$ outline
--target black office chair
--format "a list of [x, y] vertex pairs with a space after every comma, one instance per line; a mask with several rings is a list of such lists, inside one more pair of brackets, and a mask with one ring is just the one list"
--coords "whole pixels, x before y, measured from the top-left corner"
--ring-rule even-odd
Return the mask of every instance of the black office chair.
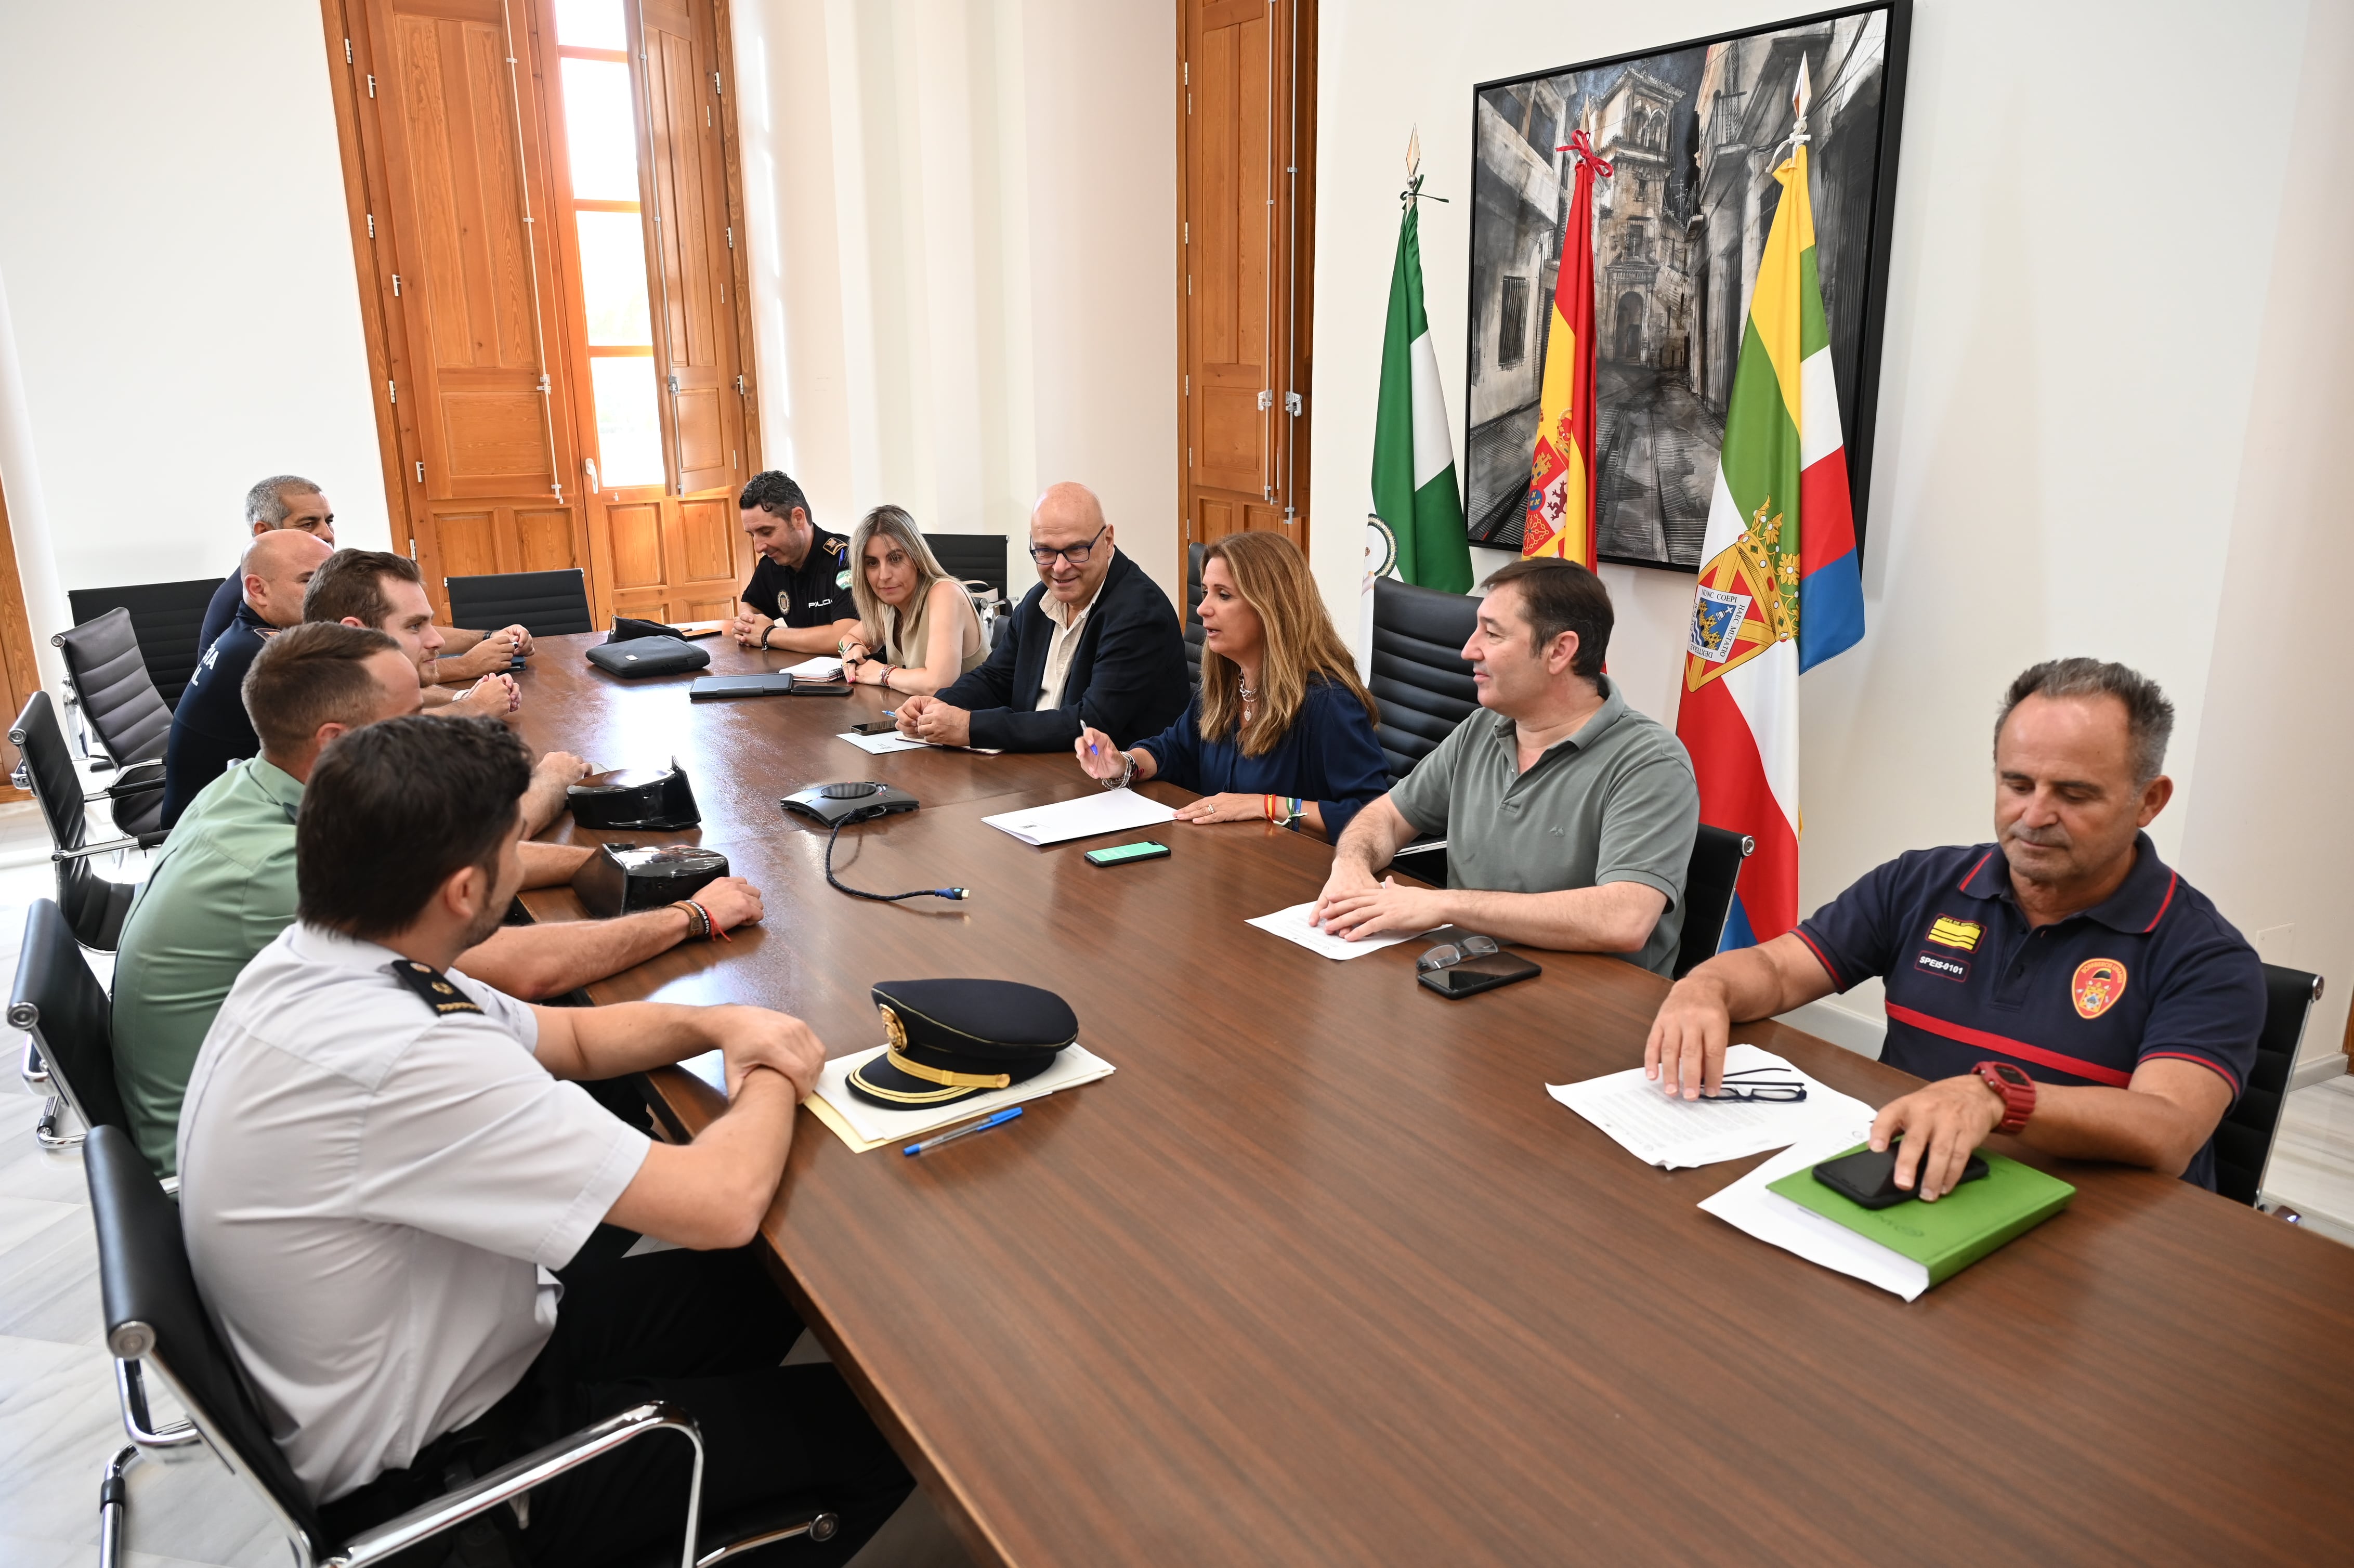
[[2217, 1192], [2239, 1202], [2254, 1205], [2310, 1009], [2323, 993], [2323, 977], [2306, 971], [2264, 963], [2266, 1010], [2254, 1064], [2239, 1098], [2215, 1131]]
[[182, 581], [69, 590], [68, 599], [77, 625], [91, 622], [119, 608], [129, 614], [143, 662], [161, 700], [174, 707], [204, 652], [198, 641], [204, 617], [223, 579], [217, 577]]
[[1199, 692], [1205, 630], [1198, 612], [1204, 591], [1203, 579], [1206, 553], [1205, 545], [1195, 544], [1187, 546], [1188, 567], [1183, 615], [1184, 652], [1193, 690]]
[[[694, 1418], [673, 1405], [650, 1401], [597, 1423], [345, 1542], [333, 1540], [252, 1402], [244, 1372], [206, 1314], [183, 1244], [178, 1210], [153, 1178], [129, 1135], [116, 1127], [93, 1128], [82, 1150], [97, 1234], [106, 1345], [116, 1361], [118, 1398], [132, 1442], [108, 1464], [101, 1488], [101, 1563], [118, 1562], [127, 1504], [122, 1475], [142, 1452], [205, 1444], [255, 1492], [304, 1568], [359, 1568], [446, 1531], [640, 1436], [667, 1430], [682, 1433], [697, 1454], [684, 1513], [682, 1568], [698, 1568], [754, 1546], [802, 1536], [822, 1542], [838, 1532], [839, 1519], [831, 1512], [803, 1510], [698, 1552], [703, 1444]], [[157, 1432], [149, 1418], [143, 1378], [151, 1368], [188, 1413], [189, 1421]]]
[[149, 795], [161, 799], [160, 768], [151, 786], [129, 779], [97, 795], [85, 796], [48, 693], [36, 690], [7, 735], [22, 757], [13, 779], [34, 794], [51, 833], [58, 882], [58, 902], [77, 940], [87, 948], [111, 951], [137, 885], [100, 877], [90, 863], [94, 856], [161, 842], [167, 833], [156, 828], [96, 843], [87, 842], [87, 803], [103, 799], [112, 802], [118, 828], [139, 817]]
[[6, 1018], [10, 1026], [27, 1033], [47, 1071], [50, 1094], [36, 1128], [37, 1140], [47, 1149], [70, 1148], [83, 1141], [81, 1134], [63, 1131], [65, 1111], [84, 1129], [103, 1125], [129, 1130], [118, 1089], [111, 1049], [110, 1000], [89, 966], [57, 904], [44, 897], [30, 905]]
[[1678, 980], [1718, 951], [1744, 863], [1755, 848], [1753, 837], [1703, 823], [1700, 825], [1688, 870], [1679, 952], [1672, 974]]
[[[1479, 599], [1422, 588], [1384, 577], [1375, 581], [1370, 689], [1379, 713], [1377, 730], [1391, 782], [1394, 785], [1479, 705], [1470, 667], [1458, 654], [1477, 622]], [[1445, 840], [1424, 840], [1406, 847], [1395, 859], [1397, 868], [1438, 886], [1446, 884]]]
[[594, 631], [583, 572], [578, 568], [445, 577], [451, 626], [466, 630], [491, 630], [520, 623], [534, 638]]
[[1009, 596], [1008, 542], [1005, 535], [953, 534], [926, 532], [923, 537], [948, 575], [968, 584], [977, 582], [994, 589], [1002, 601]]
[[[112, 814], [124, 832], [136, 834], [160, 828], [162, 769], [173, 716], [147, 673], [127, 610], [118, 608], [95, 620], [53, 636], [52, 643], [61, 651], [70, 678], [69, 703], [77, 703], [87, 732], [95, 732], [107, 762], [121, 771], [114, 787], [143, 790], [136, 798], [123, 797]], [[146, 788], [133, 769], [149, 764], [154, 788]]]

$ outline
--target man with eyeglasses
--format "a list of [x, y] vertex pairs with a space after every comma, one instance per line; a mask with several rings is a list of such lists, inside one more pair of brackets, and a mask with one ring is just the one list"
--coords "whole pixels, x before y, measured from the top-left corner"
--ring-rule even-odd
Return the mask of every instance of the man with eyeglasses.
[[1100, 730], [1123, 747], [1166, 729], [1186, 708], [1191, 694], [1182, 630], [1168, 598], [1146, 574], [1114, 546], [1115, 535], [1097, 497], [1083, 485], [1066, 482], [1051, 486], [1039, 499], [1030, 520], [1030, 546], [1041, 582], [1024, 598], [988, 661], [934, 696], [909, 696], [898, 705], [899, 731], [933, 744], [1040, 752], [1070, 749], [1087, 726]]

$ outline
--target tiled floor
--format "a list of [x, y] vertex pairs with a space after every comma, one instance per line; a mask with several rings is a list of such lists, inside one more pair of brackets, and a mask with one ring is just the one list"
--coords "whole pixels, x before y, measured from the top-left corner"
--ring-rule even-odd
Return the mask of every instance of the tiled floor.
[[[60, 1568], [96, 1562], [98, 1487], [103, 1465], [125, 1442], [101, 1333], [95, 1250], [79, 1153], [41, 1150], [32, 1133], [42, 1102], [18, 1075], [22, 1035], [0, 1030], [0, 1568]], [[129, 1472], [128, 1560], [134, 1568], [277, 1568], [290, 1560], [282, 1539], [242, 1483], [201, 1446], [168, 1463], [144, 1457]], [[55, 893], [43, 831], [27, 808], [0, 807], [0, 987], [13, 978], [27, 905]], [[852, 1568], [970, 1568], [970, 1562], [919, 1492], [856, 1558]], [[178, 1410], [153, 1384], [157, 1421], [177, 1420]]]

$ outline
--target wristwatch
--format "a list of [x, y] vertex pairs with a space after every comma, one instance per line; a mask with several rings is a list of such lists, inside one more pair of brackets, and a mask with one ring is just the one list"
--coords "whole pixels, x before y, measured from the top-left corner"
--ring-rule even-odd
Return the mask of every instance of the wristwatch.
[[1977, 1063], [1972, 1069], [2004, 1103], [2006, 1115], [1993, 1131], [2005, 1134], [2016, 1133], [2024, 1128], [2033, 1112], [2037, 1097], [2034, 1081], [2015, 1065], [1989, 1060]]

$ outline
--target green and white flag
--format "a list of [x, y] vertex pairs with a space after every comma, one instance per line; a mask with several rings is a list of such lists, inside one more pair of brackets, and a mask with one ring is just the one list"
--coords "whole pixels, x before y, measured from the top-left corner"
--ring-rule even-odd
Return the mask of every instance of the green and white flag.
[[[1409, 187], [1402, 221], [1388, 307], [1372, 462], [1373, 516], [1394, 543], [1394, 575], [1411, 584], [1462, 594], [1472, 587], [1468, 538], [1437, 365], [1426, 314], [1418, 250], [1417, 175]], [[1369, 550], [1369, 568], [1380, 571], [1379, 550]]]

